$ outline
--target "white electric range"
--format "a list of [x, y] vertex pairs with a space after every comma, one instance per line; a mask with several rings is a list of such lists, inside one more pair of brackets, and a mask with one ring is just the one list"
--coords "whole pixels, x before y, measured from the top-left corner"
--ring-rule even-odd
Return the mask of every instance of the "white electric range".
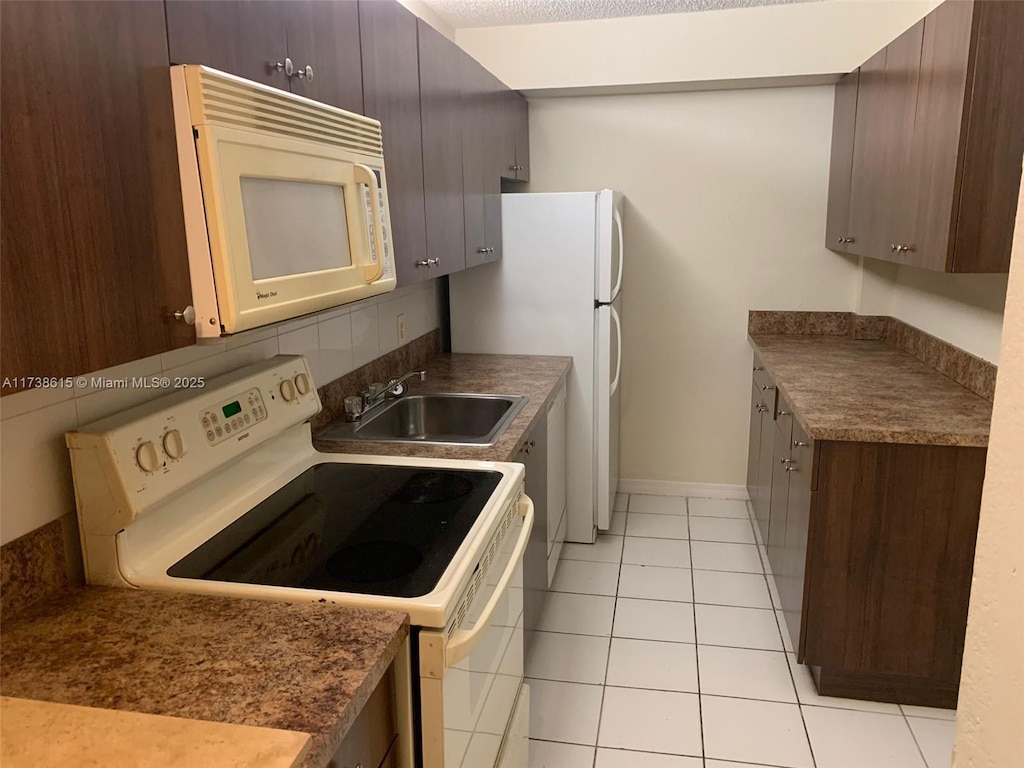
[[182, 390], [68, 433], [86, 575], [88, 583], [295, 602], [308, 601], [406, 612], [411, 617], [411, 674], [399, 701], [400, 765], [428, 768], [525, 768], [527, 763], [529, 690], [523, 685], [522, 558], [532, 525], [533, 503], [523, 493], [524, 469], [520, 464], [331, 454], [315, 451], [308, 422], [322, 407], [304, 357], [280, 356], [208, 381], [203, 389]]

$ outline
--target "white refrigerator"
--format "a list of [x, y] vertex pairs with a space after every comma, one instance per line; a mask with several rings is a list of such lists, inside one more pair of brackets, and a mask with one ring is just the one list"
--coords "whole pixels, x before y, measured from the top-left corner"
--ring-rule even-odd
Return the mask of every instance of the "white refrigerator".
[[621, 317], [623, 260], [622, 195], [610, 189], [595, 192], [502, 194], [502, 260], [451, 275], [450, 279], [451, 344], [453, 352], [572, 356], [573, 364], [568, 383], [567, 420], [567, 540], [591, 544], [598, 529], [608, 530], [618, 482], [619, 462], [619, 397], [622, 355]]

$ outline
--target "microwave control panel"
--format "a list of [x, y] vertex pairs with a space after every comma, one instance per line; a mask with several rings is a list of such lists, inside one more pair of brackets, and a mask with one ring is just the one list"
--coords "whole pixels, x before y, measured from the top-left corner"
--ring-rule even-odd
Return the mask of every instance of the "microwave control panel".
[[[381, 238], [383, 245], [384, 272], [382, 278], [387, 279], [393, 276], [393, 262], [391, 255], [390, 233], [388, 229], [388, 218], [386, 204], [386, 199], [382, 172], [374, 167], [373, 171], [377, 178], [378, 209], [381, 213]], [[370, 198], [371, 192], [368, 188], [364, 187], [364, 201], [369, 233], [371, 258], [375, 264], [380, 256], [377, 252], [376, 240], [373, 229], [372, 207]]]

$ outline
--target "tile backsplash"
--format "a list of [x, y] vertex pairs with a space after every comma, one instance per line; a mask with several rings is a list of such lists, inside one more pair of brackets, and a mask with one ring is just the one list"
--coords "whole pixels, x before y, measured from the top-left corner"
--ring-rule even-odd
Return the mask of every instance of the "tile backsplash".
[[[394, 292], [270, 327], [252, 330], [211, 345], [188, 347], [90, 374], [113, 379], [154, 375], [213, 377], [277, 354], [305, 354], [316, 385], [320, 387], [440, 326], [440, 294], [437, 279], [398, 289]], [[0, 495], [0, 544], [5, 544], [74, 510], [75, 506], [70, 464], [63, 433], [169, 392], [149, 389], [101, 389], [89, 387], [68, 389], [35, 389], [0, 398]], [[400, 314], [405, 327], [405, 339], [400, 342], [398, 332]]]

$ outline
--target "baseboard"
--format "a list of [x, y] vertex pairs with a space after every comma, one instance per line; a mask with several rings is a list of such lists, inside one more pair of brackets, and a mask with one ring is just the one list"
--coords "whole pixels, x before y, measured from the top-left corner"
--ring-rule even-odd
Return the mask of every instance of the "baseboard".
[[724, 484], [707, 484], [671, 481], [620, 478], [618, 487], [619, 493], [671, 496], [679, 496], [697, 498], [708, 498], [748, 500], [746, 485]]

